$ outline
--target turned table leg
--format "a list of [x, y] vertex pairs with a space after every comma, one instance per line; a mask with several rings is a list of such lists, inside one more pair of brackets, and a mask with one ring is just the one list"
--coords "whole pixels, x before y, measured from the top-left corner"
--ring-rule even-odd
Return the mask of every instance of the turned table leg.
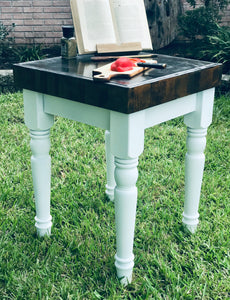
[[30, 130], [31, 141], [30, 143], [32, 152], [31, 163], [35, 198], [36, 214], [35, 221], [36, 221], [35, 225], [39, 236], [49, 235], [51, 232], [51, 224], [52, 226], [50, 211], [50, 193], [51, 171], [51, 160], [49, 155], [50, 143], [49, 135], [51, 126], [53, 125], [54, 120], [53, 116], [44, 112], [44, 99], [42, 94], [26, 90], [23, 91], [24, 107], [24, 111], [25, 123]]
[[134, 263], [133, 245], [134, 239], [135, 219], [136, 215], [137, 193], [136, 183], [138, 176], [138, 172], [137, 168], [138, 162], [138, 158], [143, 151], [144, 147], [144, 135], [145, 115], [144, 111], [129, 115], [115, 112], [111, 112], [110, 127], [111, 136], [110, 137], [111, 152], [115, 158], [115, 177], [116, 185], [114, 193], [115, 209], [116, 235], [116, 239], [117, 249], [115, 257], [115, 264], [118, 277], [123, 285], [130, 283], [132, 279], [132, 274]]
[[136, 183], [138, 176], [138, 169], [137, 171], [138, 160], [137, 158], [133, 159], [123, 159], [115, 158], [115, 177], [116, 181], [115, 196], [115, 219], [116, 223], [117, 243], [117, 252], [115, 256], [115, 265], [117, 269], [117, 274], [121, 281], [125, 285], [131, 282], [132, 278], [132, 272], [134, 264], [133, 246], [135, 223], [136, 212], [137, 196], [137, 192]]
[[198, 211], [199, 205], [201, 187], [203, 175], [204, 166], [205, 158], [204, 151], [206, 143], [206, 137], [207, 129], [196, 129], [188, 128], [187, 133], [187, 151], [185, 159], [185, 200], [183, 216], [183, 222], [190, 232], [193, 233], [195, 232], [197, 227], [199, 215]]
[[195, 111], [185, 116], [184, 120], [187, 127], [187, 151], [185, 161], [185, 202], [184, 206], [183, 219], [182, 221], [186, 228], [193, 234], [196, 230], [197, 226], [199, 222], [199, 215], [198, 210], [199, 206], [200, 196], [203, 174], [205, 160], [204, 149], [205, 151], [207, 128], [211, 124], [212, 118], [213, 105], [214, 95], [214, 89], [211, 89], [197, 94], [197, 107]]
[[49, 155], [50, 143], [49, 134], [49, 130], [41, 131], [30, 130], [31, 139], [30, 143], [32, 152], [31, 162], [33, 181], [34, 190], [35, 196], [36, 214], [35, 221], [36, 221], [35, 225], [39, 236], [50, 235], [51, 231], [52, 222], [51, 221], [52, 218], [50, 214], [50, 192], [51, 170], [51, 159]]

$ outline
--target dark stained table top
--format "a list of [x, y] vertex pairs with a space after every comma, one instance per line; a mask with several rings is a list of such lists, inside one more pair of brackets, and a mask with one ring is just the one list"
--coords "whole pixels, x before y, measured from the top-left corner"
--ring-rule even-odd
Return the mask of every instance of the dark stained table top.
[[124, 113], [131, 113], [163, 103], [219, 85], [221, 79], [222, 69], [221, 64], [163, 55], [158, 55], [157, 60], [160, 63], [167, 63], [167, 69], [150, 69], [130, 79], [116, 78], [107, 83], [99, 82], [95, 82], [92, 77], [93, 70], [104, 65], [109, 62], [95, 62], [91, 61], [89, 56], [83, 56], [68, 60], [58, 57], [31, 62], [22, 63], [14, 65], [14, 76], [15, 84], [21, 88], [68, 99]]

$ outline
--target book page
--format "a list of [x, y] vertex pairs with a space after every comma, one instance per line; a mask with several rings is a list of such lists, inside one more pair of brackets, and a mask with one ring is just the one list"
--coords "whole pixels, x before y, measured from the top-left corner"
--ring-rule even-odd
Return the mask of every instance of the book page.
[[143, 0], [110, 0], [111, 5], [116, 23], [116, 27], [118, 32], [119, 38], [119, 43], [132, 42], [141, 42], [143, 49], [152, 49], [152, 44], [149, 31], [145, 8]]
[[85, 52], [96, 52], [96, 44], [109, 43], [116, 43], [116, 38], [110, 6], [109, 0], [73, 0], [77, 2], [78, 15], [81, 29], [83, 45]]

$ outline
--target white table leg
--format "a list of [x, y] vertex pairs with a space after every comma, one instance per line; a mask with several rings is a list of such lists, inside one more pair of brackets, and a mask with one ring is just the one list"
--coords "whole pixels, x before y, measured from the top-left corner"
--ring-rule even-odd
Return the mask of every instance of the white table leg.
[[203, 174], [205, 158], [204, 152], [206, 144], [206, 139], [207, 127], [211, 124], [214, 95], [214, 88], [206, 91], [198, 93], [197, 96], [197, 110], [185, 116], [185, 123], [188, 127], [187, 132], [187, 151], [185, 161], [185, 202], [184, 206], [183, 219], [182, 221], [185, 226], [191, 233], [195, 233], [199, 220], [199, 215], [198, 210], [199, 206], [200, 196]]
[[196, 129], [188, 128], [187, 133], [187, 151], [185, 159], [185, 202], [183, 216], [183, 222], [190, 232], [193, 233], [195, 232], [197, 227], [199, 215], [198, 211], [199, 205], [201, 187], [203, 175], [204, 166], [205, 158], [204, 151], [206, 143], [206, 137], [207, 129]]
[[110, 133], [107, 129], [105, 132], [105, 138], [106, 156], [107, 175], [106, 192], [106, 194], [111, 201], [115, 200], [114, 199], [114, 190], [116, 183], [115, 184], [114, 173], [115, 168], [114, 161], [114, 157], [111, 152], [110, 141]]
[[118, 278], [120, 278], [123, 285], [130, 283], [132, 279], [132, 274], [134, 263], [133, 247], [137, 197], [137, 192], [136, 183], [138, 176], [137, 168], [139, 155], [142, 153], [144, 146], [144, 134], [145, 116], [144, 112], [139, 112], [134, 114], [128, 115], [115, 112], [111, 112], [110, 126], [111, 140], [111, 151], [115, 158], [115, 177], [116, 185], [114, 194], [115, 198], [115, 213], [116, 229], [117, 251], [115, 257], [115, 264], [117, 271]]
[[117, 252], [115, 256], [115, 264], [117, 271], [118, 278], [121, 278], [121, 283], [125, 285], [131, 282], [132, 278], [132, 272], [134, 264], [133, 246], [135, 223], [136, 212], [137, 196], [137, 192], [136, 183], [138, 176], [138, 172], [137, 168], [138, 162], [138, 158], [132, 159], [123, 159], [115, 158], [115, 177], [116, 181], [115, 196], [115, 217], [116, 223], [117, 245]]
[[30, 142], [32, 153], [31, 162], [35, 199], [36, 210], [35, 225], [39, 236], [49, 235], [51, 232], [51, 227], [52, 225], [50, 211], [50, 193], [51, 171], [51, 160], [49, 155], [50, 143], [49, 134], [50, 128], [53, 124], [53, 116], [43, 112], [44, 104], [42, 94], [37, 93], [30, 91], [24, 90], [23, 96], [24, 98], [24, 106], [25, 124], [30, 128], [31, 142]]
[[39, 236], [50, 235], [51, 231], [52, 222], [51, 221], [52, 218], [50, 214], [50, 192], [51, 170], [51, 159], [49, 155], [50, 143], [49, 134], [49, 130], [41, 131], [30, 130], [31, 140], [30, 144], [32, 152], [31, 162], [33, 181], [35, 197], [36, 213], [35, 221], [36, 221], [35, 225]]

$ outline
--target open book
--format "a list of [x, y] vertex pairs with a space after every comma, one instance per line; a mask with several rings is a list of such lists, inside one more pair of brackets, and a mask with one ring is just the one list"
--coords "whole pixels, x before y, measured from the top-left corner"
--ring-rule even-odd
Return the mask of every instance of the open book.
[[114, 44], [133, 43], [137, 42], [141, 43], [141, 49], [152, 49], [152, 44], [150, 36], [144, 3], [144, 0], [70, 0], [73, 19], [77, 41], [79, 54], [92, 53], [97, 51], [97, 45], [104, 44]]

